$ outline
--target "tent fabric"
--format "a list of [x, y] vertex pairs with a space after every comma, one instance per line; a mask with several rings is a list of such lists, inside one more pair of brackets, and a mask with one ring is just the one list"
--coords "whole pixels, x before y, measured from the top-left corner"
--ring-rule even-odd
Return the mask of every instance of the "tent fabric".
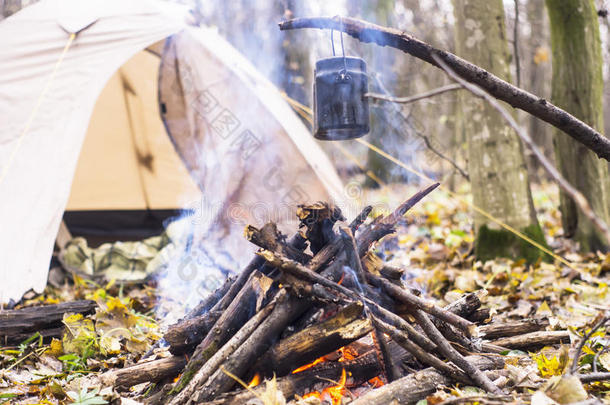
[[102, 210], [106, 211], [121, 210], [166, 210], [184, 206], [185, 202], [196, 201], [201, 198], [201, 192], [189, 173], [168, 136], [160, 116], [157, 99], [160, 58], [144, 49], [132, 57], [111, 77], [97, 100], [80, 154], [66, 211]]
[[[213, 240], [223, 248], [245, 257], [246, 250], [233, 250], [233, 243], [243, 249], [242, 226], [246, 221], [258, 225], [274, 218], [284, 225], [294, 214], [294, 203], [320, 199], [341, 202], [341, 182], [327, 158], [277, 92], [245, 59], [213, 32], [185, 27], [181, 14], [168, 4], [151, 0], [116, 1], [43, 0], [0, 22], [0, 109], [4, 113], [0, 134], [0, 173], [7, 171], [0, 183], [0, 303], [19, 299], [29, 288], [39, 292], [45, 287], [55, 235], [70, 197], [70, 208], [95, 209], [127, 209], [149, 205], [164, 207], [177, 204], [195, 210], [196, 216], [183, 222], [190, 232], [197, 231], [199, 240]], [[204, 198], [190, 197], [185, 186], [164, 194], [161, 185], [185, 175], [178, 162], [160, 136], [159, 111], [172, 138], [173, 145], [191, 173], [193, 184], [199, 187]], [[24, 137], [20, 137], [72, 31], [77, 34]], [[149, 47], [163, 51], [159, 88], [139, 78], [155, 76], [156, 62], [135, 54]], [[128, 195], [95, 194], [94, 183], [105, 183], [122, 193], [129, 189], [150, 190], [131, 200], [118, 200]], [[207, 94], [223, 106], [220, 110], [209, 109]], [[190, 237], [175, 244], [174, 251], [181, 252], [183, 246], [192, 245]], [[145, 151], [160, 156], [151, 166]], [[145, 147], [154, 139], [159, 140], [159, 149]], [[87, 139], [77, 170], [77, 164], [86, 133]], [[150, 94], [160, 91], [160, 105]], [[123, 157], [112, 161], [111, 152]], [[11, 154], [16, 158], [7, 166]], [[141, 117], [139, 127], [134, 118]]]
[[[116, 70], [138, 51], [182, 29], [182, 22], [169, 17], [166, 9], [156, 2], [144, 0], [126, 2], [118, 0], [89, 1], [61, 0], [61, 7], [54, 1], [41, 1], [0, 22], [0, 110], [3, 114], [3, 123], [0, 127], [0, 165], [7, 174], [0, 181], [0, 303], [18, 299], [28, 290], [42, 291], [45, 285], [55, 237], [68, 199], [72, 179], [83, 140], [95, 102], [108, 80]], [[20, 137], [59, 57], [69, 38], [65, 28], [81, 29], [88, 27], [79, 33], [67, 53], [27, 132], [19, 142]], [[13, 152], [15, 156], [10, 167], [4, 168]], [[82, 12], [87, 18], [77, 18]]]

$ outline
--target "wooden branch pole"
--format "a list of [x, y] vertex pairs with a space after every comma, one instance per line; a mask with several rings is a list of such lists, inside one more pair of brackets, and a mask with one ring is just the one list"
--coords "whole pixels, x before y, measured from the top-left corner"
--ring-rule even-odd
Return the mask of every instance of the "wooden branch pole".
[[332, 18], [322, 17], [313, 18], [299, 18], [279, 23], [280, 30], [286, 30], [307, 28], [330, 29], [344, 32], [362, 42], [392, 47], [400, 50], [426, 62], [434, 66], [439, 67], [438, 63], [433, 59], [433, 54], [438, 54], [443, 61], [462, 78], [481, 87], [494, 97], [506, 102], [515, 108], [521, 109], [558, 128], [594, 152], [600, 157], [610, 161], [610, 141], [597, 131], [572, 115], [544, 99], [519, 88], [503, 80], [489, 72], [451, 53], [436, 48], [402, 31], [377, 25], [353, 18], [339, 17]]

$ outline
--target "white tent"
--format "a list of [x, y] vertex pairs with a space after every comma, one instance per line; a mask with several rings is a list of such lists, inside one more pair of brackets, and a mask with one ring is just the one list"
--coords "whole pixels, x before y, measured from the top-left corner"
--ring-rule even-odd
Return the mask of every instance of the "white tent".
[[[241, 234], [244, 223], [260, 224], [271, 218], [287, 224], [296, 203], [319, 200], [341, 201], [341, 182], [326, 156], [274, 87], [223, 39], [208, 29], [186, 27], [176, 6], [150, 0], [43, 0], [0, 22], [0, 110], [3, 114], [0, 135], [0, 303], [19, 299], [29, 288], [40, 292], [45, 286], [55, 236], [68, 201], [75, 208], [159, 206], [191, 206], [201, 189], [197, 227], [199, 241], [209, 240], [234, 252], [245, 252]], [[163, 143], [161, 119], [181, 160]], [[145, 191], [131, 201], [127, 196], [136, 189]], [[193, 182], [183, 176], [190, 172]], [[83, 155], [78, 159], [86, 137]], [[149, 55], [140, 54], [148, 48]]]

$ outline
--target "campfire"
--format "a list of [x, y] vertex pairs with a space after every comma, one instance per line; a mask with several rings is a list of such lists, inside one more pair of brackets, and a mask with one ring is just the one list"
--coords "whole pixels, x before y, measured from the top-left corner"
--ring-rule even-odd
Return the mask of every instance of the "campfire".
[[151, 403], [185, 404], [190, 403], [242, 404], [263, 395], [273, 383], [284, 398], [306, 400], [316, 398], [326, 403], [341, 404], [345, 397], [362, 401], [389, 383], [426, 366], [432, 366], [436, 376], [454, 381], [477, 385], [489, 391], [499, 392], [491, 378], [481, 370], [501, 367], [504, 363], [495, 356], [476, 355], [465, 358], [461, 353], [483, 351], [475, 340], [478, 327], [467, 318], [481, 318], [480, 301], [473, 293], [444, 309], [421, 297], [418, 291], [405, 289], [401, 282], [402, 270], [387, 265], [370, 249], [376, 242], [394, 231], [397, 224], [408, 210], [437, 187], [437, 183], [414, 195], [388, 216], [380, 216], [366, 224], [372, 207], [367, 207], [348, 225], [338, 208], [326, 203], [300, 206], [297, 212], [300, 228], [289, 240], [272, 222], [260, 228], [247, 226], [245, 236], [261, 249], [237, 277], [230, 279], [180, 321], [170, 327], [164, 337], [174, 357], [188, 359], [177, 380], [164, 386], [150, 399]]
[[[153, 360], [146, 360], [132, 366], [107, 372], [101, 378], [104, 383], [124, 390], [141, 383], [155, 382], [144, 399], [151, 404], [192, 404], [206, 403], [222, 405], [252, 403], [279, 404], [292, 399], [298, 403], [361, 404], [412, 403], [426, 397], [442, 385], [474, 385], [497, 395], [509, 381], [502, 354], [512, 349], [527, 349], [567, 341], [568, 333], [564, 331], [544, 332], [545, 324], [537, 321], [523, 321], [510, 324], [494, 323], [481, 325], [490, 319], [489, 309], [482, 308], [478, 294], [470, 293], [444, 307], [403, 284], [404, 270], [386, 264], [372, 249], [377, 242], [394, 231], [407, 211], [436, 188], [434, 184], [412, 196], [389, 215], [368, 220], [372, 207], [367, 207], [348, 224], [339, 209], [326, 202], [300, 206], [296, 212], [301, 225], [291, 239], [280, 233], [273, 222], [259, 228], [248, 226], [244, 235], [260, 249], [244, 269], [225, 283], [166, 331], [163, 342], [168, 345], [171, 356]], [[63, 311], [91, 312], [91, 302], [74, 302], [31, 312], [27, 309], [6, 312], [3, 319], [5, 339], [12, 339], [5, 331], [22, 330], [24, 322], [31, 322], [30, 330], [39, 330], [42, 336], [53, 333]]]

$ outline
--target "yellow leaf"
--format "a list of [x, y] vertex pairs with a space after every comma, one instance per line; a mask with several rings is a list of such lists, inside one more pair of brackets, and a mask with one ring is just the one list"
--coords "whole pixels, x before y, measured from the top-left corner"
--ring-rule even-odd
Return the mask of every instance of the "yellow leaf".
[[539, 373], [543, 378], [559, 375], [561, 375], [563, 368], [560, 359], [556, 356], [548, 357], [543, 353], [538, 353], [540, 354], [535, 354], [531, 357], [536, 361], [538, 367]]
[[53, 338], [50, 344], [49, 349], [47, 349], [46, 354], [48, 354], [52, 356], [57, 357], [63, 354], [63, 348], [62, 341], [59, 340], [55, 338]]
[[543, 301], [543, 302], [539, 307], [536, 312], [536, 315], [541, 316], [551, 316], [554, 314], [553, 313], [550, 308], [546, 301]]

